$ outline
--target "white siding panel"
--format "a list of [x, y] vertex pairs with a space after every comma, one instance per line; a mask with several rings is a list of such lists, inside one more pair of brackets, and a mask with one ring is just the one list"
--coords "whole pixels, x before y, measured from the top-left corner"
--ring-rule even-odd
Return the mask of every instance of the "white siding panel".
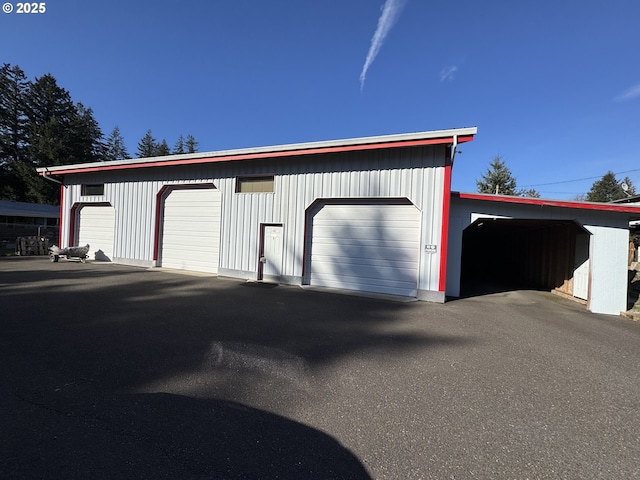
[[347, 204], [326, 204], [313, 216], [310, 243], [310, 285], [409, 296], [417, 296], [420, 229], [420, 213], [413, 205], [365, 204], [361, 205]]

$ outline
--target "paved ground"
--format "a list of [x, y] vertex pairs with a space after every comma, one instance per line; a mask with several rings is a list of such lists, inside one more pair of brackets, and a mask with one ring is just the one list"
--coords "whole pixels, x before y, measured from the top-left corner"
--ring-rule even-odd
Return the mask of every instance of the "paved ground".
[[106, 264], [50, 263], [46, 258], [0, 258], [0, 430], [0, 478], [4, 478], [357, 479], [512, 479], [640, 479], [640, 323], [616, 317], [590, 314], [578, 305], [542, 292], [508, 292], [438, 304], [406, 303], [171, 273]]

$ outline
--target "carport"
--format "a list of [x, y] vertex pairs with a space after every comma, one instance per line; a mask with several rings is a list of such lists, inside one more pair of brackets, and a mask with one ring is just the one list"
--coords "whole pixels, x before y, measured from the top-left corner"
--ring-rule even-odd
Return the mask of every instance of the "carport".
[[551, 200], [521, 197], [453, 192], [451, 200], [447, 262], [446, 295], [451, 298], [492, 290], [500, 291], [526, 288], [556, 291], [586, 303], [587, 308], [595, 313], [618, 314], [627, 310], [627, 272], [629, 229], [629, 221], [640, 218], [640, 208], [613, 204]]
[[471, 293], [494, 288], [519, 288], [553, 290], [583, 300], [588, 300], [589, 254], [590, 233], [579, 224], [571, 220], [556, 220], [509, 218], [480, 218], [464, 229], [462, 240], [461, 281], [461, 294], [466, 295]]

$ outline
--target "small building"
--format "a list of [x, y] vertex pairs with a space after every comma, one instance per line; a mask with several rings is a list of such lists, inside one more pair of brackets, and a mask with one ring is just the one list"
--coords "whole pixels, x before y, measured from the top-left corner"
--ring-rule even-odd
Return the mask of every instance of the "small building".
[[[474, 140], [476, 127], [160, 157], [38, 168], [39, 175], [61, 183], [61, 245], [91, 244], [92, 257], [124, 264], [190, 270], [246, 279], [405, 296], [438, 302], [461, 294], [463, 231], [477, 220], [475, 205], [463, 203], [472, 201], [491, 206], [488, 217], [537, 218], [532, 212], [504, 212], [507, 202], [496, 198], [491, 201], [451, 194], [451, 175], [457, 145]], [[564, 228], [573, 233], [599, 237], [588, 241], [590, 287], [587, 293], [591, 310], [617, 314], [625, 307], [619, 300], [602, 303], [600, 290], [612, 277], [618, 283], [617, 257], [601, 258], [600, 238], [617, 244], [622, 236], [618, 233], [634, 208], [613, 205], [610, 216], [594, 207], [574, 202], [559, 214], [552, 208], [545, 209], [543, 215], [575, 222]]]
[[57, 229], [60, 215], [60, 207], [55, 206], [14, 201], [10, 200], [0, 200], [0, 240], [9, 240], [13, 241], [19, 236], [34, 235], [34, 236], [53, 229]]

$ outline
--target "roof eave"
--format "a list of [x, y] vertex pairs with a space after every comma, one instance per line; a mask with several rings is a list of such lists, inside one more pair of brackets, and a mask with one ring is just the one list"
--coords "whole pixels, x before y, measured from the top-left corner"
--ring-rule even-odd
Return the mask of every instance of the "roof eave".
[[207, 163], [293, 156], [301, 156], [325, 153], [427, 145], [452, 143], [454, 139], [459, 143], [471, 141], [477, 132], [477, 127], [465, 128], [369, 137], [329, 141], [314, 142], [272, 146], [219, 151], [143, 158], [48, 167], [41, 167], [36, 169], [40, 175], [60, 175], [100, 171]]

